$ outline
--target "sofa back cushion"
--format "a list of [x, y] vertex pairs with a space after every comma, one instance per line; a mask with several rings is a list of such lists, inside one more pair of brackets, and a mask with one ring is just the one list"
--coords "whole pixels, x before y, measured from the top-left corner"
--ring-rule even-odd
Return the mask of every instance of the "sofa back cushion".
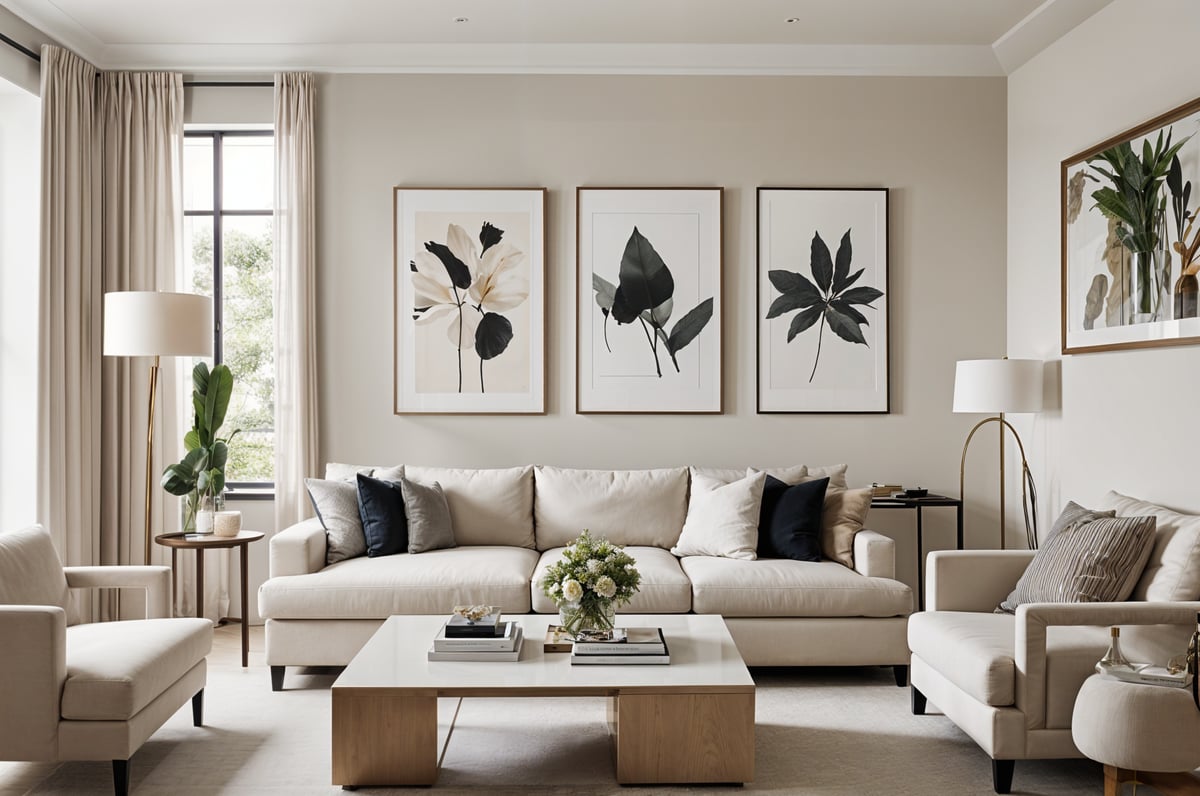
[[39, 524], [24, 529], [0, 534], [0, 605], [47, 605], [60, 607], [69, 614], [70, 593], [62, 566], [49, 533]]
[[455, 543], [461, 546], [494, 545], [534, 548], [535, 542], [533, 515], [534, 495], [533, 467], [529, 466], [500, 469], [467, 469], [432, 467], [407, 465], [404, 473], [408, 479], [426, 485], [440, 483], [449, 506]]
[[534, 505], [537, 549], [544, 550], [569, 544], [585, 529], [616, 544], [650, 546], [670, 549], [679, 539], [687, 512], [688, 470], [684, 468], [645, 470], [586, 470], [539, 466], [536, 470], [536, 485]]
[[1161, 601], [1190, 601], [1200, 599], [1200, 515], [1183, 514], [1151, 503], [1110, 491], [1103, 500], [1105, 506], [1116, 511], [1117, 517], [1154, 516], [1156, 521], [1154, 542], [1144, 569], [1130, 596], [1134, 600]]

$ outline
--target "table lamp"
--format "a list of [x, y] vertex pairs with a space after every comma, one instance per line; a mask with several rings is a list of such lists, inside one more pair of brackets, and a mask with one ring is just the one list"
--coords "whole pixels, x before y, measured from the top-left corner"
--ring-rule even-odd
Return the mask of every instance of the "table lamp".
[[[1037, 546], [1036, 494], [1022, 442], [1016, 430], [1005, 418], [1005, 413], [1028, 413], [1041, 411], [1042, 405], [1042, 384], [1043, 362], [1039, 360], [1006, 358], [957, 361], [953, 407], [954, 413], [996, 413], [976, 424], [969, 433], [964, 444], [960, 464], [960, 498], [964, 499], [965, 464], [968, 448], [975, 433], [987, 423], [997, 422], [999, 432], [1000, 548], [1005, 548], [1005, 476], [1004, 431], [1008, 429], [1012, 433], [1021, 455], [1022, 469], [1022, 504], [1025, 515], [1028, 542], [1031, 549]], [[1033, 487], [1034, 503], [1030, 513], [1029, 491]]]
[[151, 503], [153, 476], [152, 456], [153, 428], [160, 356], [211, 356], [213, 348], [213, 306], [210, 297], [195, 294], [146, 291], [107, 292], [104, 297], [103, 352], [104, 356], [153, 357], [149, 377], [149, 399], [146, 444], [146, 471], [144, 517], [144, 563], [150, 564], [151, 522]]

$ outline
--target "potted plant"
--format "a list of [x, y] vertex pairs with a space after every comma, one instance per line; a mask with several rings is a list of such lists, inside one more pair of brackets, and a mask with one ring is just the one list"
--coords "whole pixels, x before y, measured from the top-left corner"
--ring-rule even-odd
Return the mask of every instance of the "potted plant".
[[585, 530], [576, 540], [565, 548], [562, 558], [546, 570], [541, 583], [542, 590], [559, 607], [561, 624], [574, 639], [584, 631], [594, 631], [596, 637], [611, 637], [617, 606], [627, 603], [639, 589], [640, 577], [633, 558], [620, 547], [603, 538], [595, 539]]
[[[225, 469], [228, 458], [228, 445], [238, 430], [224, 438], [217, 436], [225, 418], [232, 392], [233, 376], [228, 367], [222, 364], [214, 366], [210, 372], [206, 363], [200, 362], [193, 370], [193, 393], [194, 421], [192, 429], [184, 436], [186, 454], [181, 461], [165, 468], [160, 485], [170, 494], [186, 498], [184, 524], [184, 532], [196, 531], [197, 512], [207, 501], [215, 510], [215, 501], [223, 493], [225, 485]], [[211, 532], [211, 526], [203, 532]]]
[[[1164, 255], [1162, 241], [1165, 224], [1166, 197], [1161, 190], [1174, 157], [1190, 136], [1175, 144], [1171, 144], [1171, 130], [1164, 136], [1161, 130], [1153, 146], [1149, 140], [1144, 141], [1140, 158], [1129, 141], [1115, 145], [1088, 160], [1088, 165], [1111, 184], [1096, 190], [1091, 195], [1101, 213], [1117, 222], [1116, 234], [1131, 256], [1132, 262], [1130, 291], [1133, 302], [1133, 324], [1158, 320], [1160, 294], [1168, 275], [1164, 273]], [[1101, 179], [1089, 173], [1088, 178], [1099, 183]]]
[[1200, 283], [1197, 279], [1197, 274], [1200, 270], [1200, 227], [1196, 227], [1197, 212], [1186, 209], [1190, 199], [1192, 182], [1183, 180], [1181, 163], [1177, 155], [1173, 158], [1166, 182], [1170, 192], [1175, 226], [1176, 240], [1171, 247], [1180, 257], [1180, 275], [1174, 287], [1174, 312], [1172, 318], [1176, 320], [1198, 317], [1200, 291]]

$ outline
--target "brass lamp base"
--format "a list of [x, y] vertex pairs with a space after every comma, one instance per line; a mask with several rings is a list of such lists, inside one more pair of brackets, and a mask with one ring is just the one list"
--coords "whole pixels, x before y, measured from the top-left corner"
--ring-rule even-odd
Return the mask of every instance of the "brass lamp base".
[[1022, 442], [1016, 430], [1004, 417], [1002, 413], [997, 416], [989, 417], [982, 420], [971, 429], [964, 443], [960, 464], [960, 484], [959, 497], [965, 502], [965, 465], [968, 449], [972, 439], [978, 430], [986, 424], [995, 422], [999, 424], [999, 458], [1000, 519], [999, 548], [1005, 550], [1005, 487], [1004, 432], [1006, 428], [1011, 432], [1020, 452], [1022, 468], [1022, 506], [1025, 514], [1028, 544], [1032, 550], [1037, 547], [1036, 520], [1036, 506], [1033, 507], [1033, 520], [1031, 526], [1028, 490], [1031, 479], [1026, 456]]

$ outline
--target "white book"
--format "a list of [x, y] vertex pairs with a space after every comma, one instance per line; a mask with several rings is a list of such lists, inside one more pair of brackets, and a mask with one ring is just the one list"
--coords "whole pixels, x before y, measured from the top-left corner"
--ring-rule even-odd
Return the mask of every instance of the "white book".
[[503, 634], [492, 637], [447, 637], [444, 625], [434, 640], [434, 650], [441, 652], [485, 651], [496, 652], [510, 652], [514, 650], [520, 629], [519, 623], [513, 621], [503, 622]]
[[613, 639], [609, 641], [576, 641], [572, 650], [577, 654], [630, 655], [665, 655], [669, 652], [661, 628], [643, 628], [615, 628]]
[[523, 644], [523, 633], [519, 625], [516, 631], [515, 649], [509, 651], [483, 651], [475, 650], [441, 651], [431, 648], [427, 654], [427, 659], [432, 662], [460, 661], [471, 662], [481, 661], [500, 662], [515, 662], [519, 660]]
[[640, 655], [622, 655], [578, 654], [572, 653], [571, 660], [571, 665], [663, 665], [671, 663], [669, 654], [659, 655], [646, 654]]
[[1163, 667], [1155, 666], [1147, 664], [1135, 663], [1132, 669], [1115, 669], [1096, 665], [1096, 671], [1104, 676], [1125, 682], [1182, 688], [1191, 685], [1192, 675], [1185, 671], [1173, 674]]

